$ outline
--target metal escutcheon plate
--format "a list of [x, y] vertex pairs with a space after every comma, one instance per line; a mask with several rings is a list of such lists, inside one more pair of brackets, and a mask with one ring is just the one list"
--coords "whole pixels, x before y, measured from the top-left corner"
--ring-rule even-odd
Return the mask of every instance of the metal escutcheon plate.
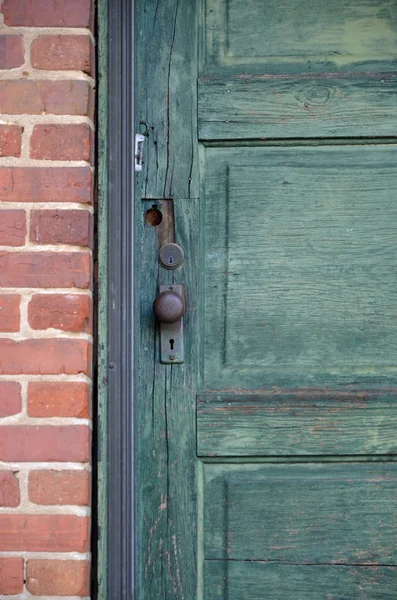
[[[160, 322], [160, 362], [164, 364], [180, 364], [184, 362], [184, 320], [183, 317], [174, 323]], [[171, 291], [175, 292], [182, 297], [184, 296], [184, 290], [182, 285], [170, 284], [172, 285], [159, 285], [159, 292]]]

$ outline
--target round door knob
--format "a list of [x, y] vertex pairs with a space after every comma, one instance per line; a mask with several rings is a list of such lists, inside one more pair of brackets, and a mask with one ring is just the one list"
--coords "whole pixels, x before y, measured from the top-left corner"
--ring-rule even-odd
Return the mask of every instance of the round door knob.
[[167, 290], [160, 293], [156, 298], [153, 304], [153, 309], [155, 314], [159, 321], [166, 323], [173, 323], [181, 319], [185, 311], [183, 299], [179, 294], [171, 290]]

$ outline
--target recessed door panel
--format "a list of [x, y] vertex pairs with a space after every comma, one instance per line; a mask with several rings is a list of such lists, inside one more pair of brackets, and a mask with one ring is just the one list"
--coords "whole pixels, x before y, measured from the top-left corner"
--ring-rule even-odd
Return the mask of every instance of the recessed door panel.
[[395, 380], [397, 359], [397, 204], [395, 200], [397, 185], [397, 152], [393, 146], [338, 146], [303, 147], [205, 148], [205, 243], [204, 254], [205, 300], [204, 322], [205, 385], [210, 388], [254, 388], [279, 385], [309, 385], [385, 381]]

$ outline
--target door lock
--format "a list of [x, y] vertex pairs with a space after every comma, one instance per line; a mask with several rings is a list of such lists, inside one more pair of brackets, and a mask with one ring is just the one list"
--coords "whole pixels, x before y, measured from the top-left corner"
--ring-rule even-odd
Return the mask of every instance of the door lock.
[[184, 328], [183, 317], [186, 309], [183, 285], [159, 285], [159, 293], [153, 304], [153, 311], [160, 324], [160, 362], [164, 364], [180, 364], [184, 362]]

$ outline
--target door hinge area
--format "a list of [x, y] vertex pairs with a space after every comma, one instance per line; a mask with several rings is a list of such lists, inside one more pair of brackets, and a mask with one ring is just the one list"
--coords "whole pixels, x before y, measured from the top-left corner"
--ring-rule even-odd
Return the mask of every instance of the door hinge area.
[[143, 149], [145, 137], [143, 134], [136, 134], [135, 137], [135, 172], [140, 172], [142, 171], [143, 161]]

